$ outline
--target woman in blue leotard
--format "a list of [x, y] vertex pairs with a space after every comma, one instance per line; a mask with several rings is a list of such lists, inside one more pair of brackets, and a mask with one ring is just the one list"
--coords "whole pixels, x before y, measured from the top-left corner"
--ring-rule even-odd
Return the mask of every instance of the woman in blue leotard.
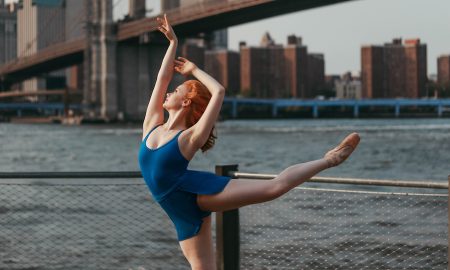
[[[186, 169], [188, 164], [198, 150], [206, 151], [212, 147], [216, 138], [213, 132], [215, 122], [219, 114], [225, 93], [224, 87], [189, 60], [179, 57], [175, 59], [177, 44], [177, 38], [165, 15], [164, 18], [157, 18], [159, 30], [166, 36], [170, 43], [162, 63], [148, 106], [143, 125], [143, 137], [139, 152], [139, 163], [143, 177], [150, 190], [153, 197], [162, 207], [174, 224], [182, 251], [193, 269], [216, 269], [211, 234], [211, 212], [234, 209], [247, 205], [273, 200], [309, 179], [321, 171], [338, 165], [348, 158], [359, 142], [359, 135], [355, 133], [350, 134], [336, 147], [317, 160], [293, 165], [285, 169], [274, 179], [266, 181], [234, 179], [205, 172]], [[171, 93], [165, 93], [175, 71], [183, 75], [192, 75], [197, 80], [189, 80], [180, 85]], [[170, 114], [164, 123], [164, 109]]]

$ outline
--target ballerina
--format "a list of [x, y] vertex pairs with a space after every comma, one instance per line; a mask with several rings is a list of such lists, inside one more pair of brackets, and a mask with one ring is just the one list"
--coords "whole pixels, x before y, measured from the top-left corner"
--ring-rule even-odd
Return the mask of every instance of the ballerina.
[[[154, 199], [160, 204], [174, 224], [181, 249], [193, 270], [216, 269], [216, 265], [211, 233], [211, 212], [231, 210], [248, 205], [269, 201], [277, 198], [324, 170], [338, 165], [348, 158], [358, 145], [360, 138], [357, 133], [350, 134], [336, 147], [330, 150], [321, 159], [293, 165], [285, 169], [276, 178], [266, 181], [236, 179], [226, 176], [219, 176], [212, 173], [187, 169], [189, 162], [200, 148], [203, 153], [213, 147], [216, 137], [213, 132], [225, 95], [225, 88], [208, 74], [186, 58], [179, 57], [175, 59], [178, 40], [165, 14], [163, 18], [158, 17], [158, 30], [162, 32], [169, 41], [169, 46], [163, 60], [148, 106], [143, 124], [142, 142], [139, 151], [139, 163], [143, 177]], [[174, 91], [165, 94], [174, 72], [195, 77], [195, 80], [189, 80], [176, 87]], [[164, 109], [170, 114], [164, 123]]]

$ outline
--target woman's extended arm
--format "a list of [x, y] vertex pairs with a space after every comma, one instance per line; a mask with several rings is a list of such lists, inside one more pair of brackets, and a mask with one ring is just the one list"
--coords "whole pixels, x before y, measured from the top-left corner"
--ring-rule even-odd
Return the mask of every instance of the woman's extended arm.
[[225, 94], [225, 88], [211, 76], [199, 68], [195, 64], [184, 58], [178, 56], [178, 60], [175, 60], [175, 70], [184, 75], [192, 75], [205, 85], [212, 95], [210, 100], [203, 114], [197, 123], [193, 126], [194, 130], [191, 139], [196, 146], [201, 147], [207, 142], [211, 131], [219, 115]]
[[162, 32], [170, 42], [170, 44], [163, 59], [161, 67], [158, 73], [157, 79], [148, 105], [143, 125], [143, 137], [155, 125], [163, 122], [164, 118], [163, 104], [168, 86], [173, 76], [173, 63], [175, 58], [178, 42], [177, 38], [171, 26], [168, 21], [167, 17], [164, 13], [164, 19], [158, 17], [157, 20], [159, 25], [158, 30]]

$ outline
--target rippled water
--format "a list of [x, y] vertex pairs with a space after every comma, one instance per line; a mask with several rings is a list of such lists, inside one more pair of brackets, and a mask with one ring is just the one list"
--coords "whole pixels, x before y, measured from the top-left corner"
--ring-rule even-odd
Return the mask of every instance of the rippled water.
[[[362, 138], [359, 148], [344, 165], [321, 173], [320, 175], [386, 179], [399, 179], [447, 181], [450, 170], [450, 119], [390, 119], [386, 120], [362, 119], [360, 120], [250, 120], [228, 121], [218, 123], [218, 138], [215, 148], [205, 154], [198, 153], [190, 163], [190, 168], [214, 171], [214, 164], [239, 164], [240, 171], [277, 173], [289, 165], [319, 158], [349, 133], [354, 131], [359, 132]], [[0, 124], [0, 145], [2, 153], [0, 157], [0, 171], [93, 171], [138, 170], [137, 155], [141, 134], [140, 126], [76, 126]]]

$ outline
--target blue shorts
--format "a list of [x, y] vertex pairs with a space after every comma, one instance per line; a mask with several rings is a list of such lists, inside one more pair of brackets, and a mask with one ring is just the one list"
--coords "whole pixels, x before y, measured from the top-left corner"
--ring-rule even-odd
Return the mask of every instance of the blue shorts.
[[168, 194], [160, 201], [157, 201], [165, 211], [174, 224], [177, 232], [178, 241], [182, 241], [197, 235], [203, 222], [202, 218], [209, 216], [211, 212], [201, 210], [197, 203], [197, 194], [214, 194], [222, 191], [231, 179], [231, 177], [219, 176], [212, 173], [206, 172], [188, 170], [189, 174], [179, 186]]

